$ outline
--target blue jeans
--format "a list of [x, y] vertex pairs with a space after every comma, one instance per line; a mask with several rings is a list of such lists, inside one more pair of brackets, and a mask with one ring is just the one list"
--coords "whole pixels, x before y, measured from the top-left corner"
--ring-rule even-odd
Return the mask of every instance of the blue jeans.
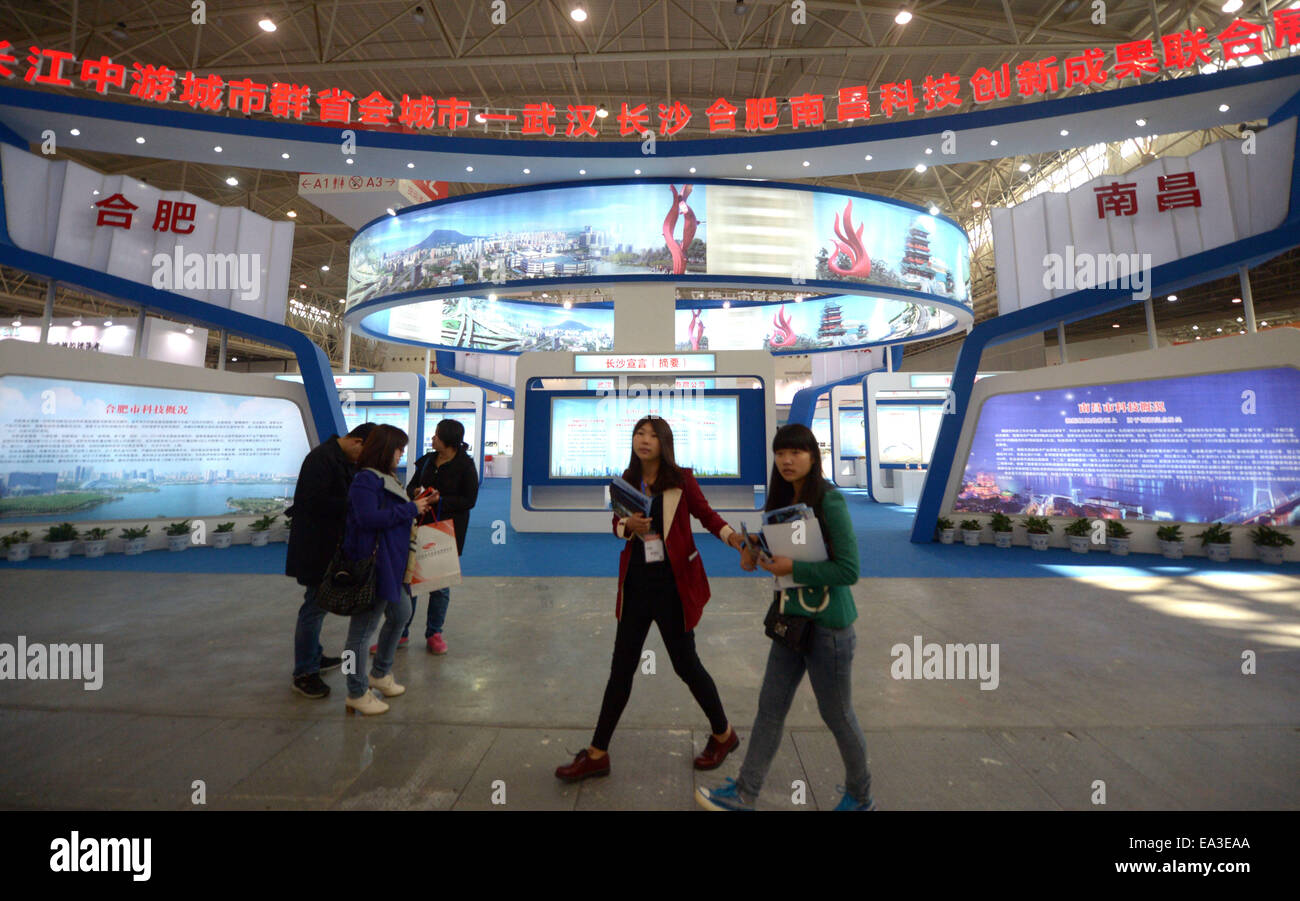
[[813, 624], [808, 653], [794, 652], [778, 641], [772, 642], [759, 700], [757, 713], [745, 758], [737, 781], [741, 796], [750, 804], [756, 801], [769, 768], [782, 740], [784, 721], [805, 671], [809, 676], [822, 718], [836, 739], [846, 770], [845, 783], [847, 792], [862, 803], [871, 797], [871, 779], [867, 764], [866, 742], [851, 704], [851, 671], [856, 638], [853, 628], [829, 629]]
[[369, 653], [370, 638], [382, 617], [384, 621], [379, 633], [375, 658], [369, 674], [377, 678], [382, 678], [391, 672], [395, 653], [400, 636], [400, 624], [406, 622], [410, 615], [409, 600], [404, 591], [399, 593], [398, 600], [377, 606], [373, 609], [351, 617], [345, 649], [354, 652], [356, 664], [355, 671], [346, 676], [349, 697], [355, 699], [364, 695], [369, 688], [366, 665]]
[[[428, 612], [425, 636], [426, 640], [436, 634], [442, 632], [450, 599], [449, 588], [443, 588], [431, 592], [429, 596]], [[411, 602], [411, 611], [402, 634], [403, 638], [409, 637], [409, 626], [414, 618], [416, 608], [418, 604], [416, 598], [412, 595]]]
[[305, 591], [304, 602], [298, 611], [294, 642], [294, 678], [308, 675], [319, 672], [323, 649], [319, 641], [322, 624], [327, 614], [316, 602], [317, 586], [308, 586]]

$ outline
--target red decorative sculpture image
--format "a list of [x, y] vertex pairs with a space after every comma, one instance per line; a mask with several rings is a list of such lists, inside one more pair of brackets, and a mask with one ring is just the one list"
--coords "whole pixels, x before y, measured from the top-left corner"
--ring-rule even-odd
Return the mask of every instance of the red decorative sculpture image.
[[698, 309], [692, 311], [692, 317], [690, 325], [688, 327], [688, 333], [690, 340], [691, 349], [696, 351], [700, 350], [704, 332], [704, 325], [700, 318], [702, 311]]
[[[855, 231], [851, 222], [852, 202], [850, 199], [843, 210], [841, 224], [841, 214], [837, 213], [835, 217], [834, 230], [837, 239], [832, 239], [836, 249], [835, 253], [831, 254], [828, 265], [831, 270], [841, 276], [860, 278], [866, 278], [871, 270], [871, 262], [861, 239], [865, 225], [859, 225]], [[841, 254], [849, 259], [849, 268], [841, 268], [838, 264], [838, 259]]]
[[[680, 275], [686, 273], [686, 252], [694, 238], [697, 229], [698, 219], [686, 201], [692, 190], [692, 185], [684, 185], [680, 193], [675, 186], [670, 185], [673, 196], [672, 205], [664, 221], [663, 232], [667, 247], [672, 258], [673, 274]], [[675, 239], [674, 234], [679, 214], [684, 217], [683, 234], [680, 243]]]
[[769, 341], [770, 346], [774, 348], [783, 348], [793, 346], [797, 339], [792, 326], [790, 318], [784, 313], [784, 304], [782, 304], [773, 318], [775, 329]]

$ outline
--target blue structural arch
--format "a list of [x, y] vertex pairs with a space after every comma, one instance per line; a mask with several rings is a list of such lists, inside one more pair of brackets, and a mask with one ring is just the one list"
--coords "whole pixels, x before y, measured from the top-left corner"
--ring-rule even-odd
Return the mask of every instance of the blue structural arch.
[[[820, 397], [828, 392], [835, 386], [852, 384], [856, 382], [864, 382], [869, 371], [885, 371], [877, 369], [852, 374], [841, 379], [815, 386], [799, 389], [792, 398], [787, 418], [787, 423], [798, 423], [811, 427], [815, 414], [815, 410]], [[898, 371], [902, 363], [904, 349], [901, 344], [888, 347], [893, 371]]]
[[[914, 519], [911, 542], [931, 542], [951, 472], [981, 357], [987, 347], [1045, 330], [1058, 323], [1070, 323], [1135, 304], [1131, 290], [1106, 288], [1082, 290], [998, 317], [975, 326], [962, 344], [951, 383], [955, 413], [944, 416], [933, 452], [930, 469]], [[1269, 231], [1155, 267], [1151, 274], [1151, 295], [1160, 295], [1233, 274], [1241, 268], [1257, 265], [1300, 245], [1300, 141], [1300, 128], [1297, 129], [1287, 215], [1279, 226]], [[1270, 125], [1300, 112], [1300, 93], [1283, 104], [1269, 120]]]

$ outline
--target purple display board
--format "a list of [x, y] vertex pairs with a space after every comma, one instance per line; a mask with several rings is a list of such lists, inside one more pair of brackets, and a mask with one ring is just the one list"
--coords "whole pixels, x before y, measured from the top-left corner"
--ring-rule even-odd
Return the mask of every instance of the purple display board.
[[1246, 524], [1296, 525], [1300, 517], [1300, 372], [1291, 368], [1264, 369], [997, 395], [983, 403], [953, 513], [990, 513]]

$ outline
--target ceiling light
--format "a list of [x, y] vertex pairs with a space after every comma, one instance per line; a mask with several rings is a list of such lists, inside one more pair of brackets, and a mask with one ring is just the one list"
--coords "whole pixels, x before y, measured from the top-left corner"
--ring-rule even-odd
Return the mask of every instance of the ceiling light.
[[569, 16], [576, 22], [584, 22], [588, 18], [588, 14], [582, 6], [577, 6], [572, 9]]
[[1234, 304], [1242, 303], [1241, 298], [1237, 297], [1239, 298], [1233, 298], [1231, 302]]
[[1244, 329], [1243, 330], [1239, 330], [1239, 334], [1243, 334], [1244, 335], [1246, 333]]
[[531, 170], [528, 168], [524, 168], [523, 170], [523, 174], [531, 174]]
[[74, 328], [81, 327], [83, 321], [78, 318], [73, 320], [72, 325]]
[[872, 154], [868, 154], [864, 156], [864, 160], [867, 161], [871, 161], [873, 158]]
[[111, 319], [106, 319], [104, 323], [105, 328], [106, 327], [112, 327], [113, 323]]
[[811, 162], [806, 160], [801, 163], [805, 167], [809, 167]]
[[423, 24], [425, 20], [424, 12], [422, 6], [417, 6], [413, 12], [412, 17], [414, 22], [418, 24]]
[[730, 307], [730, 302], [731, 301], [727, 300], [723, 302], [723, 308], [725, 309], [729, 309]]
[[1243, 321], [1242, 317], [1237, 317], [1236, 320], [1239, 323]]
[[407, 168], [410, 169], [415, 167], [415, 164], [412, 162], [408, 162], [406, 165]]
[[696, 171], [696, 167], [690, 167], [689, 172], [693, 175]]
[[927, 166], [922, 163], [918, 163], [914, 168], [917, 173], [923, 173], [927, 170]]
[[932, 155], [933, 151], [932, 148], [927, 147], [924, 151], [926, 155]]
[[1262, 321], [1258, 324], [1262, 327], [1268, 326], [1266, 321]]
[[1060, 131], [1060, 135], [1064, 137], [1069, 135], [1069, 131], [1066, 129], [1061, 129]]
[[605, 118], [609, 115], [609, 111], [603, 103], [597, 106], [596, 116], [602, 119]]
[[912, 17], [912, 13], [905, 9], [897, 13], [894, 20], [898, 25], [905, 25], [911, 21]]
[[77, 128], [70, 129], [70, 134], [73, 136], [79, 136], [81, 131]]
[[389, 216], [395, 216], [396, 214], [395, 210], [391, 207], [389, 207], [385, 209]]
[[286, 160], [290, 158], [290, 154], [288, 152], [284, 152], [281, 154], [281, 158]]
[[936, 215], [940, 212], [938, 207], [932, 204], [929, 208], [929, 212], [932, 216]]
[[137, 144], [144, 144], [147, 140], [142, 136], [137, 136], [135, 140]]
[[1229, 111], [1230, 107], [1228, 104], [1219, 104], [1218, 111], [1222, 113]]
[[12, 322], [11, 325], [16, 328], [21, 327], [22, 323], [21, 324], [21, 319], [16, 317]]
[[305, 290], [308, 286], [304, 283], [300, 283], [299, 286], [300, 290]]
[[96, 196], [100, 194], [100, 192], [98, 189], [94, 190], [93, 190], [92, 194]]
[[259, 27], [265, 32], [270, 33], [278, 30], [276, 25], [269, 17], [265, 17], [258, 21]]
[[1139, 118], [1135, 120], [1135, 124], [1141, 127], [1145, 127], [1148, 121], [1144, 118]]
[[296, 218], [296, 211], [292, 210], [291, 210], [286, 213], [287, 217], [292, 218]]
[[186, 330], [185, 328], [185, 333], [191, 335], [195, 332], [191, 325], [187, 325]]
[[1019, 169], [1020, 172], [1025, 173], [1029, 172], [1031, 168], [1030, 164], [1027, 162], [1020, 164]]
[[999, 143], [997, 139], [992, 139], [990, 142], [990, 146], [998, 146]]
[[1223, 4], [1221, 8], [1223, 12], [1228, 13], [1236, 12], [1238, 10], [1243, 6], [1243, 0], [1227, 0]]
[[745, 167], [747, 171], [752, 170], [753, 167], [752, 164], [746, 164], [746, 167]]
[[1111, 328], [1120, 328], [1120, 324], [1118, 323], [1113, 323]]
[[1178, 298], [1176, 294], [1171, 294], [1167, 296], [1167, 301], [1172, 302], [1177, 301]]
[[491, 301], [496, 301], [498, 296], [494, 293], [490, 293], [488, 296], [488, 300]]
[[1200, 337], [1199, 335], [1195, 337], [1195, 340], [1201, 340], [1201, 335]]
[[972, 208], [978, 209], [982, 207], [982, 202], [977, 199], [971, 203]]
[[580, 169], [579, 172], [580, 175], [584, 175], [586, 174], [586, 170], [584, 169]]
[[347, 165], [353, 165], [354, 161], [351, 157], [347, 157], [345, 161]]
[[237, 362], [239, 358], [231, 356], [231, 362]]
[[572, 309], [572, 301], [566, 299], [563, 303], [563, 307], [566, 309]]
[[466, 171], [471, 173], [475, 170], [473, 166], [466, 166]]
[[1220, 333], [1224, 330], [1221, 328], [1222, 327], [1216, 329], [1217, 334], [1218, 333]]
[[127, 38], [126, 23], [119, 20], [111, 31], [111, 34], [115, 37], [122, 39]]
[[239, 183], [237, 178], [233, 176], [230, 176], [225, 179], [225, 183], [229, 186], [233, 187], [238, 185]]
[[635, 175], [639, 175], [641, 174], [641, 170], [639, 169], [635, 169], [634, 172]]
[[323, 265], [320, 267], [322, 272], [323, 271], [329, 271], [330, 268], [329, 265]]
[[1195, 331], [1199, 330], [1199, 326], [1197, 325], [1193, 325], [1191, 329]]

